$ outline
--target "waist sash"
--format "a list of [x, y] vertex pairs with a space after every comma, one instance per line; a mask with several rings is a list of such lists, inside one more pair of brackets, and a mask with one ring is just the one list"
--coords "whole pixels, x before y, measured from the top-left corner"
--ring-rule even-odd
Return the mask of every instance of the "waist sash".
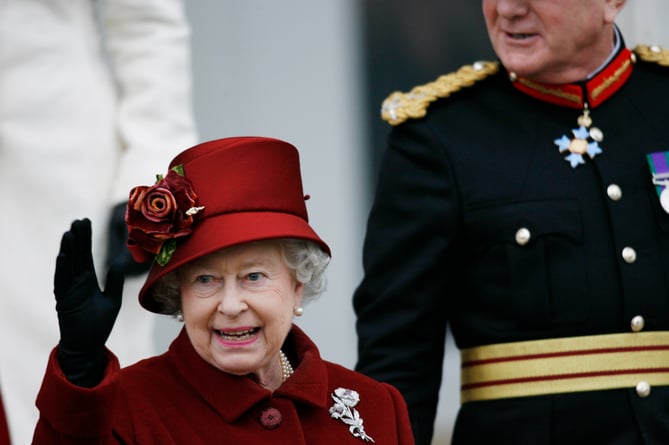
[[610, 334], [517, 342], [481, 346], [461, 350], [461, 402], [539, 395], [623, 388], [633, 388], [642, 381], [652, 385], [669, 385], [669, 331]]

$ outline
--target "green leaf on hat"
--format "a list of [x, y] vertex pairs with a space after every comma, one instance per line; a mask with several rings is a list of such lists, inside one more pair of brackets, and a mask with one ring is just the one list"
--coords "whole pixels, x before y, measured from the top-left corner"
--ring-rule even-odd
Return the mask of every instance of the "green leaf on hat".
[[164, 242], [159, 252], [155, 258], [156, 261], [159, 265], [164, 267], [170, 260], [176, 250], [176, 240], [171, 239]]
[[175, 172], [181, 176], [185, 176], [185, 174], [184, 169], [182, 164], [181, 164], [174, 166], [171, 170], [175, 171]]

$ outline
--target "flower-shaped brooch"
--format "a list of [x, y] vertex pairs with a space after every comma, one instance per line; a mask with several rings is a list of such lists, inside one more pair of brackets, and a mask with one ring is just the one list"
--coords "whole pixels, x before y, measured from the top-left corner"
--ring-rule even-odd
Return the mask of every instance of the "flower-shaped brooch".
[[358, 437], [367, 442], [375, 442], [372, 438], [364, 432], [363, 421], [355, 407], [360, 400], [358, 392], [349, 389], [341, 388], [337, 388], [331, 396], [335, 403], [329, 410], [329, 412], [332, 418], [340, 420], [349, 426], [349, 431], [354, 437]]

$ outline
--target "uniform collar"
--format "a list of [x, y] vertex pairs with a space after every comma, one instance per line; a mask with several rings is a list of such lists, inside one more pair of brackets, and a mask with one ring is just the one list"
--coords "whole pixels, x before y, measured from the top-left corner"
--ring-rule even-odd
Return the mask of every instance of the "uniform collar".
[[327, 370], [315, 344], [294, 324], [284, 344], [284, 349], [293, 363], [294, 373], [273, 393], [259, 385], [248, 377], [231, 375], [221, 371], [203, 360], [194, 349], [184, 328], [170, 346], [168, 354], [182, 380], [188, 385], [228, 422], [234, 422], [260, 402], [269, 402], [272, 397], [280, 397], [297, 401], [310, 405], [324, 408], [329, 401], [328, 390]]
[[562, 106], [579, 109], [585, 108], [594, 109], [608, 99], [624, 85], [630, 76], [635, 59], [634, 53], [622, 45], [618, 52], [607, 65], [603, 67], [594, 75], [587, 80], [568, 84], [547, 84], [538, 82], [508, 73], [514, 87], [522, 92], [542, 101]]

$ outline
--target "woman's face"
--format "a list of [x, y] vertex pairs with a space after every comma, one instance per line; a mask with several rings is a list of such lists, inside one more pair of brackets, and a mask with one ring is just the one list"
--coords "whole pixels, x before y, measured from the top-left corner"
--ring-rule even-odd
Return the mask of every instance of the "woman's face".
[[206, 361], [215, 367], [230, 374], [241, 375], [252, 374], [261, 385], [278, 387], [281, 382], [281, 370], [279, 364], [279, 351], [291, 327], [294, 308], [300, 305], [304, 286], [297, 281], [283, 259], [279, 241], [264, 241], [233, 247], [221, 250], [187, 264], [179, 270], [182, 309], [186, 331], [197, 353]]
[[483, 0], [483, 13], [491, 42], [495, 51], [506, 68], [519, 74], [537, 81], [548, 83], [565, 83], [582, 80], [594, 71], [607, 59], [613, 48], [613, 25], [615, 17], [624, 5], [625, 0]]

